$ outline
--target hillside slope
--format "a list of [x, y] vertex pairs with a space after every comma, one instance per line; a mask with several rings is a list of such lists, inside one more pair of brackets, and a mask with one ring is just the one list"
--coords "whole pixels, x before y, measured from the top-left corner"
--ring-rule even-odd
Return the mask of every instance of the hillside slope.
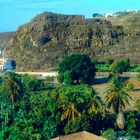
[[140, 54], [140, 11], [132, 11], [128, 12], [121, 12], [116, 16], [107, 18], [107, 20], [109, 20], [113, 25], [118, 26], [122, 26], [123, 28], [124, 33], [125, 33], [123, 45], [124, 50], [124, 54], [131, 58], [131, 60], [132, 60], [136, 63], [140, 63], [140, 58], [139, 60]]
[[14, 34], [14, 32], [7, 32], [3, 33], [0, 33], [0, 57], [2, 57], [3, 51], [7, 46], [8, 48], [8, 44], [10, 44], [10, 40]]
[[48, 70], [52, 70], [56, 69], [58, 65], [62, 58], [70, 54], [75, 53], [83, 53], [87, 54], [92, 58], [96, 56], [103, 60], [104, 55], [105, 57], [109, 55], [116, 57], [123, 55], [122, 48], [122, 44], [124, 36], [125, 35], [122, 26], [113, 26], [110, 21], [99, 19], [86, 19], [82, 16], [56, 14], [54, 13], [46, 12], [38, 15], [34, 18], [28, 23], [20, 27], [19, 28], [13, 38], [8, 48], [5, 47], [4, 56], [16, 60], [18, 70], [35, 70], [39, 69]]

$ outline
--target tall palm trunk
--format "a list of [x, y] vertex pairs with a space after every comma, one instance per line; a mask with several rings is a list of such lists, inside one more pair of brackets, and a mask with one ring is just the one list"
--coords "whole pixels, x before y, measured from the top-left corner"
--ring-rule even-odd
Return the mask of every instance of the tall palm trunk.
[[108, 87], [106, 91], [105, 101], [108, 107], [108, 108], [112, 108], [115, 114], [116, 112], [117, 116], [117, 121], [116, 119], [117, 124], [120, 129], [123, 129], [125, 124], [125, 120], [124, 118], [123, 111], [126, 107], [126, 105], [130, 105], [130, 101], [132, 100], [131, 96], [129, 95], [127, 86], [118, 78], [112, 78], [110, 82]]
[[118, 115], [117, 113], [117, 120], [116, 120], [118, 128], [123, 129], [124, 129], [125, 124], [125, 120], [124, 115], [123, 113], [119, 113]]

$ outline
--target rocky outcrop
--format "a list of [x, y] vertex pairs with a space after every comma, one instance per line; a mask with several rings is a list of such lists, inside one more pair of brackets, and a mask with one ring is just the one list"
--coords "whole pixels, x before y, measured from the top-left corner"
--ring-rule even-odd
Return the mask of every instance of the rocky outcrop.
[[83, 16], [69, 15], [56, 14], [48, 12], [39, 15], [34, 18], [28, 23], [18, 28], [18, 29], [11, 41], [9, 47], [5, 48], [4, 55], [6, 57], [14, 59], [16, 61], [18, 70], [35, 70], [39, 69], [48, 70], [52, 70], [56, 69], [60, 61], [66, 56], [73, 53], [83, 53], [88, 54], [91, 58], [96, 56], [103, 60], [103, 56], [113, 55], [123, 55], [122, 48], [122, 43], [124, 39], [125, 34], [122, 26], [116, 26], [118, 25], [113, 26], [110, 21], [105, 20], [101, 19], [85, 19]]
[[131, 11], [129, 12], [121, 12], [115, 16], [107, 18], [107, 20], [109, 20], [112, 24], [116, 26], [116, 25], [119, 26], [123, 27], [123, 30], [125, 34], [124, 37], [124, 41], [122, 42], [122, 46], [121, 50], [123, 50], [124, 55], [129, 57], [131, 60], [132, 61], [136, 63], [140, 63], [140, 58], [139, 60], [140, 54], [140, 11]]
[[14, 32], [6, 32], [4, 33], [0, 33], [0, 57], [2, 57], [4, 48], [8, 47], [8, 44], [10, 44], [10, 40], [14, 34]]

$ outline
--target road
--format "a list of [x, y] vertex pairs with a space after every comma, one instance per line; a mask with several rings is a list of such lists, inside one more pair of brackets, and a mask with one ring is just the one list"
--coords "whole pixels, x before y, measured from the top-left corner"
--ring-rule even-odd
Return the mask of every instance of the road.
[[42, 77], [40, 76], [45, 77], [49, 76], [52, 77], [56, 77], [58, 74], [59, 73], [55, 71], [53, 72], [14, 72], [18, 74], [23, 74], [36, 75]]

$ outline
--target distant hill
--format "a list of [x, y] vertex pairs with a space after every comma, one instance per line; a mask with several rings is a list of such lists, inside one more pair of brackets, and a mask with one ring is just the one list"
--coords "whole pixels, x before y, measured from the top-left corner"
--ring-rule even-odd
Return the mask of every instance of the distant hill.
[[96, 57], [101, 60], [105, 60], [107, 58], [121, 58], [128, 57], [132, 58], [132, 62], [140, 62], [138, 58], [140, 55], [140, 43], [139, 39], [140, 33], [140, 13], [128, 14], [128, 15], [105, 18], [99, 18], [87, 19], [80, 15], [68, 15], [58, 14], [47, 12], [43, 12], [45, 13], [40, 14], [35, 17], [28, 23], [19, 27], [17, 31], [13, 36], [8, 45], [4, 50], [4, 54], [3, 56], [11, 58], [17, 61], [17, 70], [39, 70], [37, 69], [45, 70], [56, 70], [57, 67], [60, 61], [66, 56], [73, 53], [81, 53], [88, 54], [92, 58]]

